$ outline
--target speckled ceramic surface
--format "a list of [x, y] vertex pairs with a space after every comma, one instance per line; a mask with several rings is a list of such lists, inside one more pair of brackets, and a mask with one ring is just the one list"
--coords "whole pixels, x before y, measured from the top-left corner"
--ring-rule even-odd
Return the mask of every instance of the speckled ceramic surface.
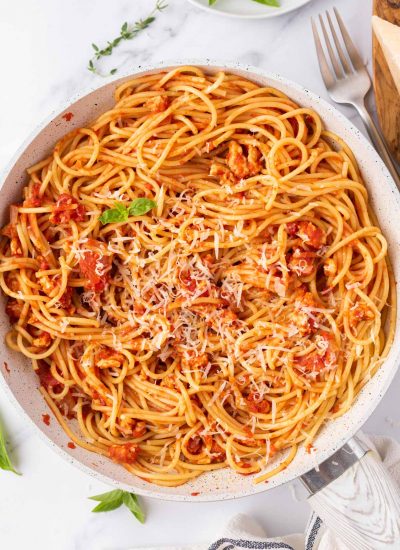
[[[27, 422], [32, 422], [45, 441], [64, 458], [100, 480], [121, 488], [131, 490], [143, 495], [172, 500], [222, 500], [260, 492], [286, 482], [304, 473], [329, 456], [345, 443], [362, 425], [375, 408], [387, 389], [396, 371], [400, 356], [400, 328], [397, 322], [395, 340], [388, 358], [375, 376], [365, 387], [348, 413], [334, 422], [326, 424], [315, 442], [316, 451], [312, 456], [300, 450], [296, 458], [288, 468], [270, 480], [268, 484], [254, 485], [252, 477], [236, 475], [227, 469], [205, 474], [197, 479], [177, 488], [165, 488], [150, 484], [131, 475], [121, 467], [102, 457], [79, 448], [72, 450], [67, 448], [68, 438], [55, 420], [47, 427], [42, 420], [42, 414], [49, 411], [38, 389], [38, 380], [31, 367], [30, 362], [3, 345], [0, 366], [0, 381], [13, 401], [25, 417]], [[372, 204], [383, 231], [389, 242], [392, 261], [397, 281], [400, 274], [400, 196], [385, 167], [373, 148], [354, 126], [334, 108], [311, 92], [277, 75], [271, 75], [253, 67], [221, 64], [209, 61], [200, 63], [188, 60], [184, 64], [195, 64], [210, 72], [223, 69], [246, 77], [260, 84], [278, 88], [301, 105], [313, 108], [320, 114], [327, 128], [341, 136], [352, 149], [358, 161], [370, 194]], [[19, 200], [22, 187], [26, 181], [25, 169], [47, 155], [59, 138], [72, 129], [86, 124], [113, 104], [113, 93], [117, 85], [135, 75], [130, 74], [107, 84], [83, 96], [43, 123], [38, 129], [36, 135], [18, 151], [1, 189], [0, 224], [4, 224], [8, 217], [8, 204]], [[0, 339], [2, 340], [10, 325], [0, 303]], [[141, 68], [134, 74], [139, 75], [177, 66], [163, 64], [149, 68]], [[68, 122], [61, 116], [68, 111], [75, 116]], [[9, 365], [10, 374], [3, 367], [4, 360]], [[271, 461], [268, 467], [273, 467], [275, 462]]]

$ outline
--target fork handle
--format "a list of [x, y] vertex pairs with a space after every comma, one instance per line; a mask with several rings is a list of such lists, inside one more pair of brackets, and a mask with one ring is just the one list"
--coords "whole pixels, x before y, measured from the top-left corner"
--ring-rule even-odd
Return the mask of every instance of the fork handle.
[[353, 104], [363, 121], [369, 135], [377, 151], [386, 165], [400, 192], [400, 177], [386, 144], [378, 128], [367, 110], [364, 101], [359, 103], [354, 102]]

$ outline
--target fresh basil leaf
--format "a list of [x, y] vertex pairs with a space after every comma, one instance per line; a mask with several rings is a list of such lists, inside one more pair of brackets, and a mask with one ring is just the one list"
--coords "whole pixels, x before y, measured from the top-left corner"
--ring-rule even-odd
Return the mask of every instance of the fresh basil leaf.
[[118, 508], [123, 504], [129, 509], [139, 522], [144, 523], [145, 517], [143, 510], [142, 510], [137, 497], [134, 493], [130, 493], [122, 490], [117, 489], [109, 492], [89, 497], [92, 500], [98, 501], [100, 503], [91, 512], [105, 512], [114, 510]]
[[89, 497], [88, 498], [95, 501], [104, 502], [110, 502], [118, 499], [122, 502], [124, 491], [119, 489], [117, 489], [108, 492], [93, 496]]
[[98, 501], [99, 503], [91, 512], [104, 512], [111, 511], [118, 508], [122, 505], [123, 501], [124, 491], [120, 490], [114, 490], [109, 492], [89, 497], [92, 500]]
[[210, 6], [216, 3], [216, 0], [209, 0], [209, 4]]
[[10, 459], [6, 448], [4, 434], [1, 425], [0, 426], [0, 468], [4, 470], [13, 472], [17, 475], [21, 475], [20, 473], [16, 471], [12, 464]]
[[115, 501], [105, 502], [101, 502], [96, 506], [92, 510], [92, 512], [97, 513], [102, 512], [106, 512], [114, 510], [118, 508], [122, 505], [122, 500], [113, 500]]
[[99, 218], [100, 222], [104, 225], [110, 223], [125, 222], [128, 218], [128, 210], [124, 205], [120, 203], [116, 203], [113, 209], [109, 209], [104, 211]]
[[125, 506], [129, 509], [139, 522], [143, 524], [145, 521], [145, 515], [139, 503], [136, 495], [128, 492], [124, 492], [123, 498], [123, 502]]
[[150, 210], [156, 206], [156, 203], [152, 200], [145, 198], [138, 198], [132, 202], [129, 208], [129, 215], [132, 216], [140, 216], [145, 214], [150, 211]]
[[280, 4], [279, 0], [252, 0], [261, 4], [270, 6], [275, 7], [280, 7]]

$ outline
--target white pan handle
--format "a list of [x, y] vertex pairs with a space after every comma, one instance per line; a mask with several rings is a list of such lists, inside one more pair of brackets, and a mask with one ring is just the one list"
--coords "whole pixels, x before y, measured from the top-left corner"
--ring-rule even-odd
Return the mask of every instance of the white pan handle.
[[373, 450], [366, 450], [360, 440], [354, 438], [317, 468], [300, 477], [311, 494], [308, 501], [312, 509], [323, 521], [325, 525], [340, 542], [344, 543], [347, 550], [400, 550], [400, 495], [399, 488], [388, 473], [378, 455]]

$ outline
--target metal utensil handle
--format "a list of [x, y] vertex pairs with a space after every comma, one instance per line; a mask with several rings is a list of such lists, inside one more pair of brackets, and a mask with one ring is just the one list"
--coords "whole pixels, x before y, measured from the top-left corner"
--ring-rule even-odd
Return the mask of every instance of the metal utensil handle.
[[366, 108], [364, 102], [354, 102], [353, 104], [363, 121], [369, 135], [377, 151], [386, 165], [400, 192], [400, 178], [398, 172], [385, 142], [380, 132]]
[[320, 465], [318, 470], [314, 469], [300, 478], [312, 494], [308, 499], [310, 506], [336, 538], [343, 543], [348, 550], [395, 550], [400, 548], [400, 491], [376, 453], [370, 450], [366, 452], [359, 440], [353, 438], [332, 457]]

